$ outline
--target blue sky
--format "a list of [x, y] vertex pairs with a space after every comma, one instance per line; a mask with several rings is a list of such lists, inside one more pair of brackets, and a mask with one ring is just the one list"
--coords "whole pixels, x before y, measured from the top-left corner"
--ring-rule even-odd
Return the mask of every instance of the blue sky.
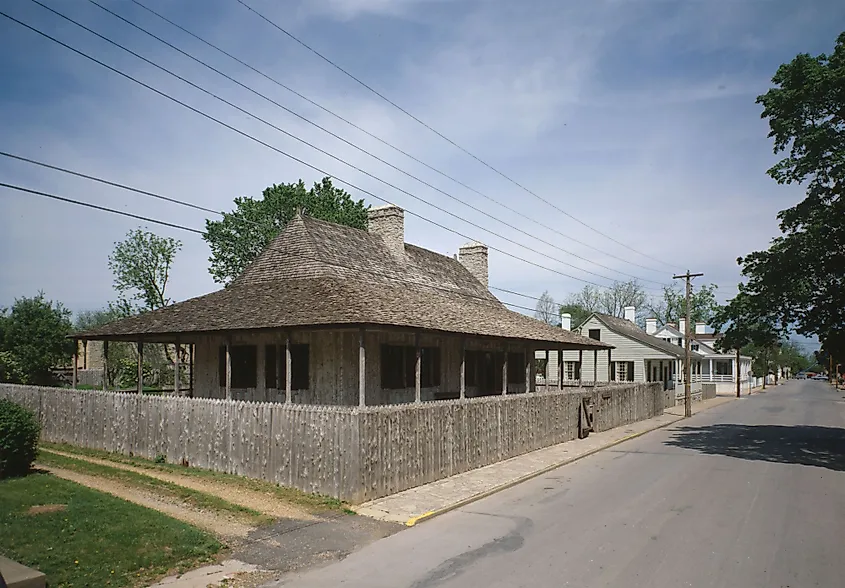
[[[739, 277], [735, 257], [763, 247], [777, 234], [776, 213], [803, 197], [799, 188], [777, 186], [764, 172], [775, 161], [755, 97], [766, 90], [777, 66], [800, 52], [829, 52], [845, 20], [845, 4], [834, 1], [571, 1], [322, 0], [249, 3], [472, 152], [575, 217], [671, 267], [636, 254], [581, 225], [496, 175], [340, 74], [233, 0], [141, 0], [157, 11], [444, 172], [587, 245], [581, 245], [508, 212], [394, 152], [189, 37], [128, 1], [99, 0], [107, 7], [298, 112], [457, 197], [517, 226], [524, 234], [494, 222], [333, 139], [82, 0], [41, 0], [46, 4], [231, 101], [417, 195], [489, 229], [488, 233], [456, 220], [316, 152], [189, 87], [26, 0], [8, 0], [2, 10], [202, 110], [406, 208], [488, 244], [577, 277], [608, 284], [582, 270], [624, 279], [616, 270], [667, 283], [674, 268], [705, 272], [704, 281], [718, 283], [722, 299], [732, 296]], [[226, 211], [237, 195], [257, 196], [270, 183], [319, 180], [320, 174], [218, 126], [0, 16], [0, 146], [8, 151]], [[114, 243], [139, 222], [0, 189], [0, 306], [41, 290], [75, 310], [101, 307], [115, 296], [106, 262]], [[199, 228], [203, 227], [203, 214], [0, 157], [2, 181]], [[545, 290], [561, 300], [584, 284], [492, 251], [490, 261], [491, 284], [537, 296]], [[208, 246], [196, 235], [150, 225], [151, 230], [183, 240], [169, 289], [173, 299], [183, 299], [216, 289], [208, 273]], [[450, 255], [467, 239], [406, 215], [406, 240]], [[593, 266], [531, 238], [531, 234], [610, 268]], [[541, 254], [521, 249], [501, 237], [527, 244]], [[533, 306], [533, 302], [503, 294], [504, 300]]]

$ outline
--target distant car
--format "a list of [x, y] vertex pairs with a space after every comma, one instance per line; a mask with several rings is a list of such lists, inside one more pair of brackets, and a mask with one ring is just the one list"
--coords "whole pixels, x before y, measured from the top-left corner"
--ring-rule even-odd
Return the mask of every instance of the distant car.
[[828, 377], [819, 373], [811, 378], [812, 380], [827, 381], [828, 379]]
[[796, 377], [796, 379], [803, 380], [807, 379], [807, 375], [804, 373], [798, 373]]

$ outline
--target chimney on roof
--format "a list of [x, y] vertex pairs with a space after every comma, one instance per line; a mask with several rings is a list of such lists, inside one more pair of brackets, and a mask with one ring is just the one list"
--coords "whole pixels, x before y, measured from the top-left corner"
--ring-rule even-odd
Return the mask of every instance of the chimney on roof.
[[567, 331], [571, 331], [571, 313], [561, 313], [561, 323], [562, 329]]
[[706, 323], [704, 322], [696, 322], [695, 325], [695, 334], [705, 334], [706, 332]]
[[477, 242], [464, 244], [459, 250], [458, 261], [486, 288], [488, 288], [488, 250], [487, 246]]
[[657, 318], [646, 318], [646, 333], [650, 335], [654, 335], [657, 331]]
[[628, 306], [623, 308], [624, 314], [624, 319], [636, 324], [636, 307], [632, 306]]
[[680, 318], [678, 324], [678, 329], [682, 335], [685, 335], [686, 331], [686, 319], [684, 318]]
[[375, 207], [368, 210], [368, 232], [374, 235], [379, 235], [393, 255], [400, 257], [404, 257], [404, 210], [397, 206], [390, 204], [382, 206]]

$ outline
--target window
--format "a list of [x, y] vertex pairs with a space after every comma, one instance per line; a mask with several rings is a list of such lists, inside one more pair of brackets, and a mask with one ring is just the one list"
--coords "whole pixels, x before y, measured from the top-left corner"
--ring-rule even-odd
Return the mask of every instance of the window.
[[[306, 390], [310, 388], [310, 353], [308, 344], [290, 344], [291, 368], [291, 386], [292, 390]], [[283, 353], [282, 369], [282, 373], [286, 373], [286, 358]]]
[[478, 352], [474, 350], [465, 350], [465, 385], [468, 387], [474, 387], [478, 385], [476, 377], [478, 362]]
[[611, 380], [617, 382], [634, 381], [634, 362], [620, 362], [611, 362]]
[[565, 379], [571, 381], [580, 380], [580, 362], [574, 361], [566, 361], [565, 364]]
[[693, 344], [695, 343], [691, 344], [691, 350], [694, 351], [699, 351], [699, 344]]
[[[275, 345], [265, 345], [265, 388], [278, 388], [276, 378], [277, 374], [276, 367], [278, 355], [278, 347]], [[284, 374], [282, 374], [282, 378], [284, 378]]]
[[[231, 364], [231, 388], [255, 388], [257, 385], [257, 347], [253, 345], [234, 345], [230, 346]], [[219, 379], [221, 388], [226, 386], [226, 346], [222, 345], [219, 351]]]
[[589, 329], [589, 338], [596, 340], [601, 340], [601, 330], [599, 329]]
[[524, 353], [508, 353], [508, 365], [507, 369], [508, 379], [508, 384], [525, 384], [525, 368]]
[[[384, 344], [381, 347], [381, 385], [383, 389], [389, 389], [412, 388], [416, 386], [416, 348], [412, 346], [400, 346]], [[438, 387], [440, 383], [440, 347], [422, 347], [420, 351], [420, 383], [421, 387]], [[471, 373], [468, 360], [467, 365], [467, 376]]]

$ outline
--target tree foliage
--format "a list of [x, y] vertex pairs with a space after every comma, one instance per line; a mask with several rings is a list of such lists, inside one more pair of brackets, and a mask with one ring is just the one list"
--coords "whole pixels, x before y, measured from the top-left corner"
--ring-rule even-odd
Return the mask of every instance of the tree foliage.
[[30, 298], [24, 297], [16, 300], [10, 311], [0, 312], [0, 377], [5, 381], [45, 385], [52, 383], [51, 368], [67, 362], [73, 353], [73, 343], [67, 337], [71, 332], [70, 312], [60, 303], [47, 300], [41, 291], [37, 296]]
[[544, 291], [537, 303], [534, 314], [535, 318], [549, 325], [560, 325], [559, 318], [560, 308], [551, 296], [548, 291]]
[[334, 187], [330, 178], [326, 177], [308, 190], [302, 180], [294, 184], [281, 184], [270, 186], [263, 191], [261, 199], [239, 197], [235, 199], [235, 210], [230, 213], [225, 213], [223, 219], [218, 221], [207, 220], [204, 238], [211, 249], [210, 272], [216, 282], [227, 284], [236, 278], [264, 249], [300, 211], [319, 219], [362, 229], [367, 229], [367, 207], [362, 200], [355, 201], [344, 189]]
[[[685, 292], [677, 283], [670, 286], [664, 286], [662, 296], [651, 299], [647, 305], [647, 310], [651, 316], [658, 319], [659, 324], [665, 324], [671, 322], [677, 323], [681, 318], [686, 318], [687, 305]], [[692, 323], [701, 322], [711, 324], [720, 307], [716, 299], [715, 292], [718, 286], [712, 285], [702, 285], [696, 289], [694, 285], [691, 286], [690, 305], [690, 315]]]
[[168, 305], [172, 301], [165, 295], [175, 254], [182, 248], [182, 242], [168, 237], [160, 237], [150, 232], [139, 229], [128, 232], [125, 241], [117, 242], [107, 264], [114, 274], [114, 287], [121, 299], [118, 304], [125, 308], [134, 307], [143, 311], [153, 310]]
[[645, 291], [636, 279], [624, 282], [617, 281], [607, 288], [586, 285], [581, 291], [569, 296], [565, 303], [561, 306], [560, 311], [571, 314], [573, 327], [577, 327], [584, 323], [594, 311], [623, 319], [625, 307], [633, 306], [641, 311], [647, 299]]
[[779, 213], [781, 236], [773, 240], [768, 250], [755, 252], [737, 260], [747, 281], [730, 305], [728, 316], [745, 324], [764, 323], [781, 335], [793, 330], [805, 335], [816, 335], [828, 351], [839, 357], [845, 354], [845, 249], [845, 202], [842, 197], [845, 186], [845, 32], [839, 36], [832, 54], [813, 56], [801, 53], [789, 63], [781, 65], [772, 79], [774, 87], [756, 99], [763, 107], [762, 117], [768, 120], [775, 153], [786, 155], [766, 173], [780, 184], [806, 184], [805, 198], [795, 206]]

